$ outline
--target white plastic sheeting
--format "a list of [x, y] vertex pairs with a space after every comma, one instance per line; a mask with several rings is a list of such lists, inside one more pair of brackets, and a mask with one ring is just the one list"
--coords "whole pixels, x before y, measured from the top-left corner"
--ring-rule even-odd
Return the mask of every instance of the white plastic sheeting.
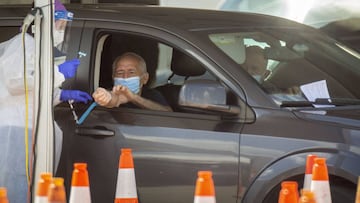
[[[18, 34], [9, 40], [0, 44], [0, 185], [7, 188], [10, 203], [26, 203], [27, 185], [25, 166], [25, 123], [27, 119], [29, 130], [29, 135], [28, 139], [29, 149], [29, 154], [31, 154], [32, 143], [31, 132], [32, 128], [34, 76], [34, 68], [35, 42], [32, 36], [25, 34], [26, 54], [26, 77], [28, 85], [29, 105], [28, 111], [29, 115], [28, 118], [25, 117], [25, 99], [23, 55], [22, 35]], [[62, 133], [59, 127], [55, 123], [55, 163], [57, 164], [60, 158], [62, 138]], [[59, 87], [64, 79], [63, 75], [59, 72], [57, 66], [55, 66], [54, 87]]]

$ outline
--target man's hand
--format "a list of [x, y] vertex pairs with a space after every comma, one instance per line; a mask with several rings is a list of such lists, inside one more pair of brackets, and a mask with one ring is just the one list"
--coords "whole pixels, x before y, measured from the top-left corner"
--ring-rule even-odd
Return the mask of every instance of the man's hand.
[[96, 102], [101, 106], [105, 106], [109, 105], [110, 101], [111, 101], [112, 97], [110, 92], [103, 88], [98, 87], [92, 95], [95, 101]]
[[115, 87], [114, 85], [112, 92], [117, 98], [118, 105], [124, 104], [133, 101], [136, 95], [130, 90], [125, 86], [121, 85], [116, 85]]

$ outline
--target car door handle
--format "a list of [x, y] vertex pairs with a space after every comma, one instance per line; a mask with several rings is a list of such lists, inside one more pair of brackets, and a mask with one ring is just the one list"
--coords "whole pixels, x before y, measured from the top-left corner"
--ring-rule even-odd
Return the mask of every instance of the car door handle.
[[75, 129], [75, 133], [82, 136], [89, 136], [97, 138], [111, 137], [115, 135], [115, 132], [106, 128], [102, 126], [98, 126], [94, 127], [78, 127]]

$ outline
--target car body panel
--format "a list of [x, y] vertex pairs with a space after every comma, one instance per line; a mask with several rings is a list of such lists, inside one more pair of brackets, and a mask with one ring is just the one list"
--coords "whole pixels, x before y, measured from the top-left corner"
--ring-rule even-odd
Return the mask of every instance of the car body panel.
[[[66, 178], [66, 183], [70, 185], [73, 162], [87, 162], [93, 191], [97, 191], [92, 197], [93, 201], [98, 202], [102, 201], [109, 202], [114, 198], [119, 157], [121, 148], [131, 148], [133, 152], [135, 171], [140, 201], [162, 201], [163, 197], [172, 194], [166, 201], [177, 201], [180, 197], [183, 201], [193, 199], [194, 183], [198, 170], [212, 170], [219, 191], [225, 190], [227, 192], [218, 194], [217, 199], [229, 202], [235, 202], [237, 191], [237, 173], [239, 152], [238, 145], [241, 124], [223, 122], [216, 118], [208, 118], [204, 117], [194, 118], [184, 115], [172, 116], [142, 112], [138, 113], [134, 111], [109, 110], [102, 108], [97, 108], [91, 114], [84, 125], [64, 128], [64, 147], [66, 155], [62, 155], [58, 174]], [[56, 112], [61, 112], [61, 117], [71, 119], [72, 115], [61, 108]], [[113, 136], [103, 136], [98, 133], [99, 129], [109, 132], [114, 132]], [[62, 126], [66, 125], [65, 119], [57, 122]], [[66, 169], [60, 168], [66, 164]], [[167, 190], [162, 189], [166, 184]], [[189, 138], [193, 142], [188, 142]]]
[[[217, 202], [263, 202], [269, 195], [276, 199], [281, 181], [297, 178], [300, 186], [305, 167], [306, 155], [317, 154], [327, 158], [330, 177], [343, 180], [351, 185], [347, 196], [353, 195], [357, 178], [360, 174], [360, 143], [359, 106], [350, 106], [320, 109], [311, 107], [280, 108], [242, 68], [210, 42], [208, 34], [215, 30], [220, 33], [258, 29], [286, 28], [290, 33], [297, 32], [312, 33], [315, 37], [329, 39], [317, 30], [287, 20], [258, 14], [253, 14], [169, 8], [98, 5], [68, 5], [68, 9], [75, 13], [66, 49], [67, 59], [80, 58], [81, 63], [75, 77], [63, 83], [63, 89], [78, 89], [91, 93], [102, 83], [96, 80], [104, 73], [96, 60], [101, 51], [98, 40], [105, 34], [133, 36], [138, 39], [152, 40], [180, 50], [200, 63], [230, 90], [241, 110], [239, 115], [228, 115], [206, 111], [162, 112], [122, 107], [110, 109], [97, 106], [80, 126], [75, 123], [71, 110], [67, 103], [63, 103], [54, 108], [55, 119], [63, 132], [63, 147], [57, 175], [65, 178], [65, 184], [69, 195], [73, 162], [84, 162], [88, 164], [92, 202], [114, 202], [119, 157], [121, 148], [132, 148], [133, 152], [138, 195], [141, 202], [192, 202], [198, 170], [212, 170], [216, 191]], [[9, 8], [3, 5], [0, 11], [0, 27], [12, 27], [6, 36], [2, 34], [4, 40], [20, 25], [29, 7]], [[82, 115], [90, 104], [74, 104], [77, 114]], [[144, 51], [160, 52], [156, 50], [147, 50], [144, 44]], [[124, 42], [123, 47], [131, 47]]]

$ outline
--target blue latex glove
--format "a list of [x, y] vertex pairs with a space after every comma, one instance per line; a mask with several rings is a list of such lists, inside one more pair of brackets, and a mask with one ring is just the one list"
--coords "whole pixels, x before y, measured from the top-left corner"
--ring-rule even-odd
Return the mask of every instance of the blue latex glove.
[[87, 103], [87, 102], [92, 100], [92, 98], [88, 93], [78, 90], [62, 90], [60, 96], [60, 100], [63, 101], [73, 100], [75, 102], [80, 102]]
[[80, 60], [78, 59], [72, 59], [74, 60], [65, 61], [64, 63], [60, 64], [58, 68], [59, 68], [59, 72], [60, 72], [64, 75], [65, 79], [71, 78], [75, 76], [77, 69], [80, 63]]

